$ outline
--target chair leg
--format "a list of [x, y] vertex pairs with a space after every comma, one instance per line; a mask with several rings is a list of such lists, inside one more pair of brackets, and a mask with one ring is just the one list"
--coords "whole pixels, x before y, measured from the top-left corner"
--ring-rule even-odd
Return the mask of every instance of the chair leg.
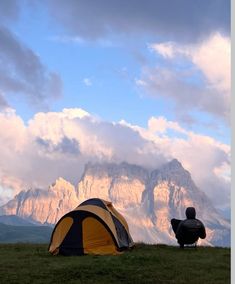
[[184, 244], [180, 243], [180, 248], [183, 249], [184, 249]]

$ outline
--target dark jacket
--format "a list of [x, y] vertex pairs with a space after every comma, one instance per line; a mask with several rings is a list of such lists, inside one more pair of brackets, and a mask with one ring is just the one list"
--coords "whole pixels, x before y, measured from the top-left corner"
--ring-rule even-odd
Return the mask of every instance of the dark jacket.
[[191, 244], [197, 241], [199, 238], [204, 239], [206, 236], [206, 232], [205, 227], [201, 221], [195, 218], [196, 214], [195, 209], [192, 207], [188, 207], [186, 210], [186, 217], [188, 218], [180, 222], [176, 232], [176, 237], [179, 243], [186, 244]]

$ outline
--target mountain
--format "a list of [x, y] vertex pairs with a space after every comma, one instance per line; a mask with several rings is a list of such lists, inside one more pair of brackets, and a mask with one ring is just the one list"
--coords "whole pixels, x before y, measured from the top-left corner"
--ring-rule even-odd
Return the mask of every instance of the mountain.
[[4, 206], [0, 207], [0, 215], [16, 215], [32, 222], [37, 221], [43, 224], [54, 224], [66, 213], [77, 206], [79, 202], [76, 193], [74, 186], [65, 180], [60, 177], [55, 183], [48, 187], [48, 189], [31, 189], [26, 191], [22, 191], [11, 200]]
[[52, 231], [52, 228], [47, 226], [18, 226], [8, 225], [0, 223], [0, 243], [14, 243], [18, 242], [25, 243], [48, 243], [50, 240], [51, 235]]
[[83, 201], [89, 198], [97, 197], [110, 200], [113, 204], [127, 219], [134, 241], [140, 241], [150, 243], [159, 243], [176, 244], [173, 232], [170, 225], [170, 218], [184, 219], [186, 207], [191, 206], [195, 207], [197, 212], [197, 218], [202, 220], [206, 226], [207, 234], [207, 239], [200, 242], [205, 245], [230, 246], [230, 223], [221, 216], [215, 209], [210, 201], [204, 193], [198, 189], [193, 181], [189, 172], [184, 169], [179, 161], [175, 159], [159, 168], [151, 172], [142, 167], [126, 163], [116, 164], [87, 164], [81, 179], [76, 188], [64, 179], [60, 178], [52, 185], [47, 189], [31, 189], [27, 191], [22, 191], [4, 206], [0, 207], [0, 215], [6, 215], [13, 214], [32, 221], [37, 221], [48, 224], [54, 224], [67, 212], [73, 209]]

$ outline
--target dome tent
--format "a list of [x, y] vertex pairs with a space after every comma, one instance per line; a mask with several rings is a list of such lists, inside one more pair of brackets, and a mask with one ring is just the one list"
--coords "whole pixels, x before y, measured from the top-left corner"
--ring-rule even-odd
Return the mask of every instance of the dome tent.
[[85, 201], [72, 211], [64, 215], [58, 222], [53, 230], [49, 247], [49, 252], [55, 255], [59, 254], [66, 255], [73, 255], [96, 254], [100, 255], [111, 254], [117, 254], [124, 250], [133, 247], [134, 243], [130, 235], [128, 225], [124, 217], [113, 207], [111, 202], [96, 198], [92, 198]]

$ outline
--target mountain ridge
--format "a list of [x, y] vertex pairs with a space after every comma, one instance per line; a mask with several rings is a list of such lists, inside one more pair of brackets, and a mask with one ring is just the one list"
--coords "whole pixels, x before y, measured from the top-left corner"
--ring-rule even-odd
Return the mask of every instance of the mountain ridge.
[[140, 166], [125, 163], [117, 164], [112, 163], [98, 164], [87, 164], [77, 187], [74, 186], [63, 178], [59, 178], [47, 189], [32, 189], [27, 191], [23, 191], [5, 205], [0, 208], [0, 215], [6, 214], [14, 214], [29, 220], [50, 224], [55, 224], [63, 215], [77, 207], [77, 205], [87, 199], [96, 197], [111, 201], [114, 205], [126, 218], [129, 224], [131, 233], [135, 241], [142, 241], [150, 243], [163, 242], [170, 244], [176, 244], [175, 239], [170, 224], [170, 219], [173, 218], [185, 219], [185, 207], [192, 206], [196, 208], [198, 218], [204, 222], [207, 228], [207, 239], [201, 243], [212, 245], [217, 245], [228, 246], [230, 243], [230, 224], [217, 212], [208, 198], [203, 192], [198, 189], [191, 177], [190, 173], [184, 169], [182, 165], [178, 160], [174, 159], [157, 169], [151, 171]]

